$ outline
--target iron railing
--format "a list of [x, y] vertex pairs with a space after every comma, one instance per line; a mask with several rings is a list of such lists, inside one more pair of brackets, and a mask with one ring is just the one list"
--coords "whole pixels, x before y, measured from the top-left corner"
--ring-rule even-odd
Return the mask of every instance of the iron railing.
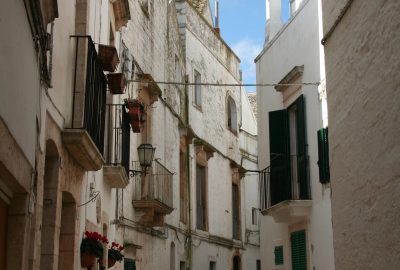
[[[104, 136], [105, 124], [106, 102], [106, 97], [107, 81], [97, 57], [95, 46], [90, 36], [71, 36], [76, 38], [75, 71], [73, 101], [72, 129], [85, 129], [97, 147], [100, 153], [104, 154]], [[86, 63], [86, 78], [84, 82], [78, 81], [85, 77], [81, 74], [78, 73], [79, 66], [85, 66]], [[85, 93], [80, 92], [81, 90], [77, 89], [77, 85], [82, 83], [84, 83], [84, 87], [82, 88]]]
[[[135, 185], [133, 200], [140, 201], [151, 201], [155, 200], [171, 208], [173, 207], [173, 173], [171, 172], [157, 160], [155, 160], [151, 169], [149, 173], [145, 176], [141, 176], [135, 177], [134, 185]], [[136, 170], [139, 171], [140, 169], [140, 164], [137, 162], [133, 162]]]
[[[261, 209], [268, 209], [281, 202], [289, 200], [311, 200], [311, 194], [309, 174], [309, 160], [308, 156], [300, 156], [292, 155], [290, 158], [290, 162], [285, 164], [282, 166], [270, 166], [260, 171], [260, 205]], [[300, 164], [304, 164], [305, 169], [304, 176], [300, 176], [301, 172]]]
[[129, 175], [130, 143], [130, 130], [129, 117], [127, 113], [124, 105], [120, 104], [107, 104], [106, 117], [107, 122], [106, 135], [106, 139], [107, 143], [104, 156], [106, 164], [111, 165], [121, 165], [125, 168], [127, 175]]

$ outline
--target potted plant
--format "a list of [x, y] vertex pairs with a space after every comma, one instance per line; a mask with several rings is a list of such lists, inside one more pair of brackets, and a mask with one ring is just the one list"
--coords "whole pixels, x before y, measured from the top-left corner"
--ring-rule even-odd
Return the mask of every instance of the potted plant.
[[86, 231], [85, 230], [84, 237], [82, 240], [80, 248], [81, 256], [81, 266], [84, 267], [93, 267], [96, 261], [96, 258], [102, 258], [104, 250], [103, 246], [104, 244], [108, 244], [108, 241], [106, 237], [96, 232], [92, 232]]
[[108, 249], [108, 268], [112, 268], [117, 261], [119, 262], [122, 261], [123, 257], [124, 257], [121, 252], [124, 248], [124, 247], [115, 242], [112, 242], [111, 248]]
[[141, 128], [144, 121], [145, 109], [145, 105], [137, 99], [125, 99], [125, 105], [128, 110], [128, 114], [130, 119], [130, 124], [134, 133], [139, 133], [141, 132]]
[[107, 76], [108, 85], [109, 89], [112, 94], [123, 94], [125, 91], [125, 78], [123, 73], [108, 73]]

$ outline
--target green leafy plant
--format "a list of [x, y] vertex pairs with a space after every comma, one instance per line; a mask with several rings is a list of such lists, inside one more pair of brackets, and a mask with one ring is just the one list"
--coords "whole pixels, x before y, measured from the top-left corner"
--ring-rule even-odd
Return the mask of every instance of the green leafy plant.
[[123, 257], [124, 257], [121, 252], [124, 248], [124, 247], [115, 242], [112, 242], [111, 248], [108, 249], [108, 257], [116, 261], [122, 261]]
[[81, 243], [80, 249], [81, 253], [87, 253], [95, 256], [98, 258], [102, 258], [104, 250], [103, 246], [104, 244], [108, 244], [108, 238], [96, 232], [93, 232], [85, 231], [84, 236]]

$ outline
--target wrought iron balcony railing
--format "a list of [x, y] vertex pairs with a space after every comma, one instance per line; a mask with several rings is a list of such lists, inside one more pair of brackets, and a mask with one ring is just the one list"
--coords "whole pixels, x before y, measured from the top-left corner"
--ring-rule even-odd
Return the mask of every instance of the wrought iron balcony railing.
[[125, 105], [121, 104], [107, 104], [106, 117], [107, 122], [106, 133], [106, 139], [107, 143], [104, 155], [106, 165], [122, 165], [125, 169], [127, 175], [129, 175], [130, 143], [130, 132], [129, 117], [126, 112]]
[[[173, 173], [171, 172], [163, 165], [157, 160], [155, 160], [152, 167], [149, 172], [146, 176], [142, 175], [142, 176], [135, 177], [134, 184], [134, 188], [133, 201], [145, 201], [161, 203], [163, 205], [167, 208], [172, 210], [173, 206]], [[139, 162], [134, 162], [135, 169], [138, 171], [140, 170], [140, 166]]]
[[299, 156], [293, 155], [289, 157], [280, 157], [283, 162], [272, 162], [273, 165], [270, 166], [261, 171], [260, 176], [260, 205], [261, 209], [268, 209], [275, 205], [284, 201], [297, 200], [310, 200], [311, 196], [309, 176], [309, 160], [308, 156]]
[[106, 99], [107, 81], [99, 62], [95, 46], [90, 36], [74, 36], [76, 40], [75, 70], [72, 121], [72, 129], [84, 129], [86, 130], [97, 147], [100, 153], [104, 154], [104, 131], [105, 125]]

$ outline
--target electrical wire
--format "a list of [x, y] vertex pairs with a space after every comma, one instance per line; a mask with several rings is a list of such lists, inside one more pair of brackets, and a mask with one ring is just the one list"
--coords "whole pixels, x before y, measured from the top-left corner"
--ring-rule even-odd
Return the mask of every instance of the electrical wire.
[[282, 84], [278, 83], [266, 83], [256, 84], [238, 83], [240, 84], [232, 83], [207, 83], [209, 82], [201, 83], [179, 82], [154, 81], [142, 80], [135, 79], [133, 80], [127, 80], [128, 83], [134, 82], [141, 83], [153, 84], [172, 85], [194, 86], [196, 85], [205, 86], [229, 86], [244, 87], [249, 86], [247, 87], [264, 86], [272, 86], [270, 87], [277, 86], [319, 86], [321, 82], [316, 82], [294, 83], [286, 83]]

